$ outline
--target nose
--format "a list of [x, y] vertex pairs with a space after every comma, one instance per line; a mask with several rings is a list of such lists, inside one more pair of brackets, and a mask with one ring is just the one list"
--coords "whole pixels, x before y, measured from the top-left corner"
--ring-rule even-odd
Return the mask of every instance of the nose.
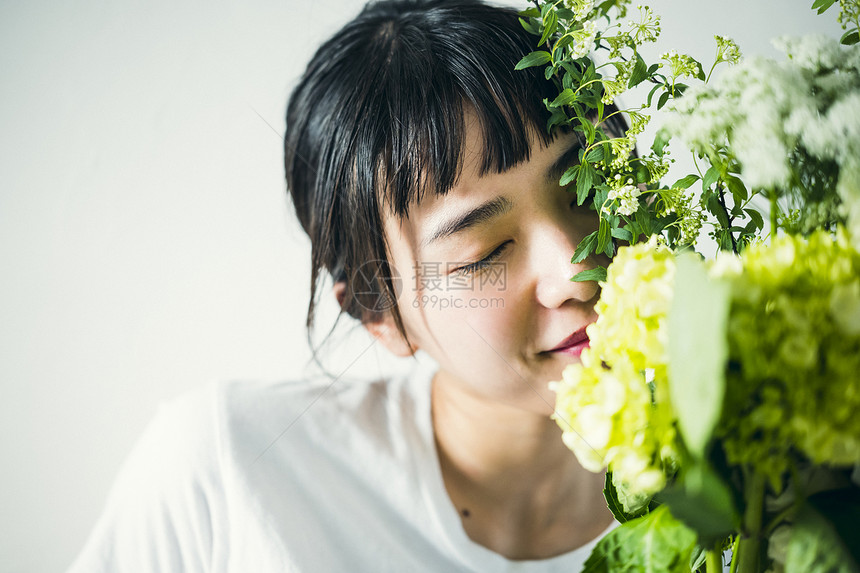
[[580, 241], [590, 232], [589, 225], [583, 225], [584, 221], [571, 220], [571, 215], [566, 213], [566, 220], [552, 224], [548, 222], [541, 227], [535, 238], [532, 270], [535, 282], [535, 295], [538, 303], [547, 308], [557, 308], [567, 303], [579, 304], [592, 303], [600, 290], [597, 281], [571, 281], [570, 279], [579, 272], [598, 267], [594, 255], [590, 255], [580, 263], [571, 263], [574, 252]]

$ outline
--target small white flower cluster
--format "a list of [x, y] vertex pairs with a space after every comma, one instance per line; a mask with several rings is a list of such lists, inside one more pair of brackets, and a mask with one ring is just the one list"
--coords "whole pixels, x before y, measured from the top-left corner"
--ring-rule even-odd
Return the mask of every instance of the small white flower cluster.
[[718, 35], [713, 36], [717, 43], [717, 53], [716, 62], [727, 62], [731, 64], [735, 64], [739, 62], [741, 58], [741, 51], [735, 42], [730, 38]]
[[630, 42], [630, 38], [628, 34], [625, 33], [621, 33], [615, 36], [606, 36], [602, 38], [609, 46], [609, 59], [615, 59], [620, 58], [622, 53], [622, 49], [628, 46]]
[[651, 118], [649, 115], [640, 113], [635, 110], [628, 110], [627, 113], [630, 126], [626, 134], [629, 137], [633, 137], [643, 132]]
[[635, 146], [635, 142], [634, 138], [625, 137], [621, 138], [615, 138], [608, 140], [609, 144], [615, 158], [610, 163], [609, 168], [616, 170], [622, 169], [627, 166], [630, 158], [630, 154]]
[[677, 78], [685, 76], [690, 77], [694, 77], [698, 71], [698, 66], [695, 60], [687, 54], [679, 54], [674, 50], [662, 54], [661, 59], [665, 61], [670, 67], [673, 80]]
[[845, 47], [824, 36], [809, 36], [797, 39], [781, 39], [777, 45], [787, 53], [788, 61], [779, 62], [762, 58], [749, 58], [730, 68], [709, 85], [692, 88], [681, 98], [668, 105], [675, 113], [666, 119], [665, 127], [669, 133], [678, 136], [698, 152], [708, 154], [726, 144], [742, 168], [742, 177], [750, 188], [781, 190], [790, 189], [794, 179], [793, 169], [800, 168], [791, 160], [793, 150], [802, 149], [809, 157], [822, 162], [834, 161], [839, 167], [839, 177], [835, 191], [840, 195], [851, 234], [860, 242], [860, 45]]
[[697, 241], [706, 218], [698, 201], [694, 201], [694, 197], [684, 189], [672, 189], [658, 191], [660, 208], [657, 212], [658, 217], [673, 214], [677, 214], [677, 222], [673, 224], [678, 228], [680, 244], [694, 245]]
[[621, 183], [622, 178], [620, 174], [616, 174], [614, 178], [610, 183], [610, 190], [608, 196], [609, 201], [618, 201], [618, 205], [617, 212], [626, 216], [631, 216], [638, 210], [639, 202], [638, 198], [641, 194], [641, 190], [635, 185], [632, 179], [627, 179], [625, 184]]
[[636, 22], [632, 21], [628, 22], [629, 31], [634, 43], [639, 44], [655, 41], [660, 34], [661, 30], [660, 23], [660, 17], [652, 12], [651, 7], [639, 5], [637, 7], [640, 12], [640, 21]]
[[603, 103], [608, 105], [612, 104], [617, 96], [628, 89], [628, 82], [636, 62], [631, 60], [629, 61], [622, 61], [610, 62], [616, 69], [616, 74], [614, 78], [604, 78], [601, 80], [604, 88], [604, 94], [602, 98]]
[[572, 58], [578, 59], [584, 57], [593, 49], [597, 32], [597, 24], [593, 21], [583, 21], [583, 28], [570, 33], [576, 42], [571, 51]]
[[860, 20], [860, 1], [856, 0], [840, 0], [840, 13], [837, 20], [842, 24], [843, 30], [852, 24], [857, 25], [858, 20]]
[[585, 20], [594, 8], [594, 0], [566, 0], [565, 5], [574, 12], [575, 18], [580, 21]]

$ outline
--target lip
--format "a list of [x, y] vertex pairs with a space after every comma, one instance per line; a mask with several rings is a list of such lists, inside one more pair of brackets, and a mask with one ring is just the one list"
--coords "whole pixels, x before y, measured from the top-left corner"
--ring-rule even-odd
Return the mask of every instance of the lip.
[[563, 340], [555, 347], [547, 351], [546, 353], [561, 354], [579, 357], [584, 349], [589, 347], [590, 341], [586, 332], [587, 324]]

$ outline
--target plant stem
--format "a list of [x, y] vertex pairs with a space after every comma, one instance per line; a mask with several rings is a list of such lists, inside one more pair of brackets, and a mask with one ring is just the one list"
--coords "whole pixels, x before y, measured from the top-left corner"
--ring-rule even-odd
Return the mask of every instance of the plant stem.
[[706, 84], [708, 83], [712, 73], [716, 67], [720, 60], [716, 60], [710, 69], [708, 73], [704, 83]]
[[733, 253], [737, 255], [738, 251], [737, 244], [732, 231], [733, 218], [726, 205], [724, 194], [724, 190], [720, 182], [717, 187], [718, 191], [718, 200], [728, 220], [728, 227], [727, 231], [729, 234]]
[[722, 564], [721, 555], [719, 549], [719, 546], [706, 552], [706, 573], [722, 573]]
[[765, 484], [765, 476], [754, 473], [748, 478], [745, 489], [745, 495], [747, 506], [744, 515], [744, 530], [737, 547], [738, 553], [733, 556], [733, 562], [736, 558], [738, 562], [737, 572], [742, 573], [759, 573], [759, 563]]
[[777, 236], [778, 214], [778, 209], [777, 196], [775, 191], [771, 191], [770, 202], [770, 224], [771, 228], [770, 230], [770, 234], [771, 240]]
[[737, 573], [738, 561], [739, 561], [737, 557], [738, 553], [739, 542], [741, 537], [740, 535], [736, 535], [732, 547], [730, 573]]

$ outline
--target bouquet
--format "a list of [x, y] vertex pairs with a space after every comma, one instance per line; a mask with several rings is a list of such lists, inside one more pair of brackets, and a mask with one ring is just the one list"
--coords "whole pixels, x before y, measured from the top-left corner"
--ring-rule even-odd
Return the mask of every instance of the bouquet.
[[[551, 114], [548, 129], [562, 127], [577, 132], [584, 142], [578, 164], [567, 170], [560, 181], [599, 214], [599, 228], [580, 243], [571, 261], [577, 263], [595, 251], [613, 257], [608, 268], [581, 272], [571, 280], [600, 280], [599, 319], [587, 329], [592, 344], [553, 387], [557, 393], [556, 417], [565, 442], [586, 469], [606, 472], [604, 495], [620, 526], [599, 542], [585, 571], [721, 571], [725, 559], [733, 571], [860, 571], [860, 299], [860, 1], [841, 0], [839, 19], [846, 32], [840, 41], [819, 37], [779, 40], [786, 59], [743, 58], [732, 40], [717, 35], [714, 63], [708, 70], [691, 57], [671, 51], [650, 66], [638, 51], [642, 44], [658, 40], [660, 21], [648, 6], [631, 9], [625, 0], [538, 1], [521, 13], [521, 24], [536, 36], [537, 49], [524, 57], [517, 67], [543, 66], [559, 88], [559, 97], [544, 102]], [[647, 155], [631, 153], [652, 109], [665, 109], [669, 116]], [[671, 167], [670, 144], [693, 153], [696, 171], [667, 186], [661, 182]], [[621, 110], [613, 106], [618, 95], [642, 83], [651, 85], [645, 103]], [[696, 252], [701, 236], [708, 235], [720, 249], [709, 261]], [[624, 134], [606, 129], [607, 120], [622, 112], [630, 120]], [[812, 8], [823, 14], [836, 0], [815, 0]]]

